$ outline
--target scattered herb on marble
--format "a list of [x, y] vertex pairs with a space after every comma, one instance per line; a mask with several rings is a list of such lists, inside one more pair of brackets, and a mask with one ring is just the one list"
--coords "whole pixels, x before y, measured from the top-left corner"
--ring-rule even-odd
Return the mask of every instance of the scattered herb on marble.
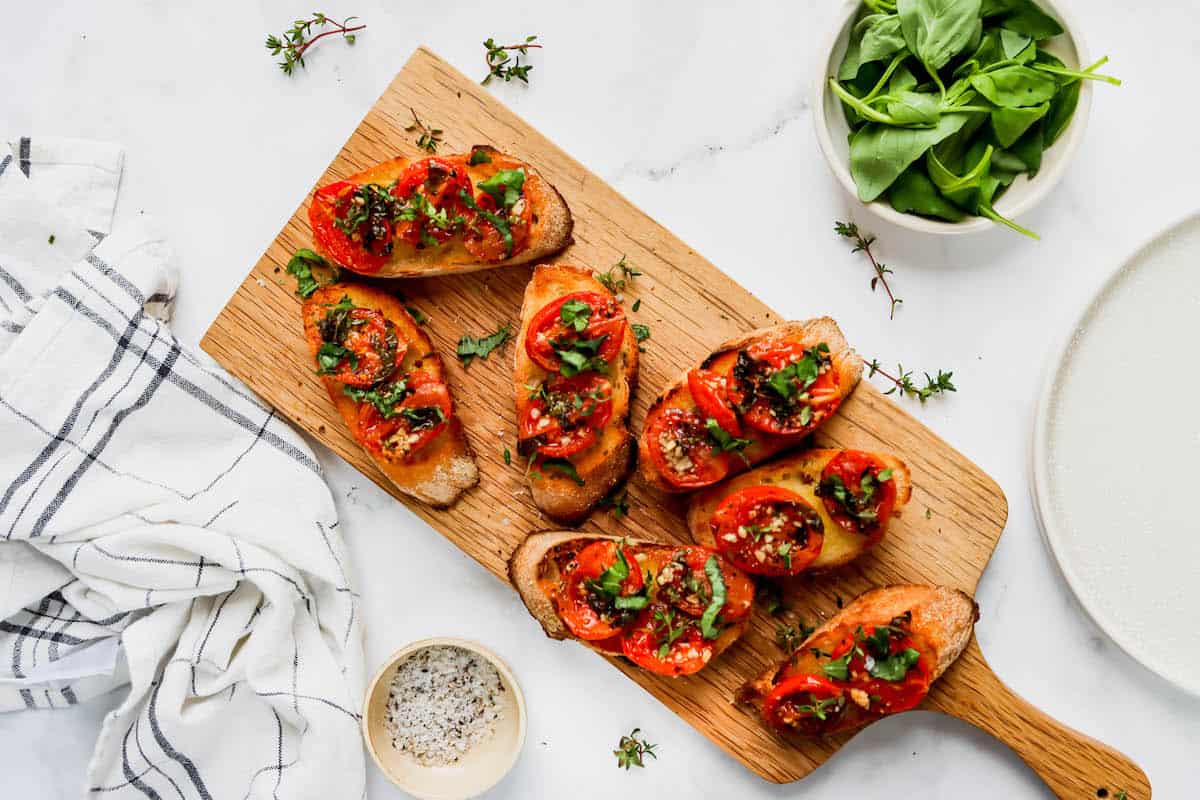
[[48, 244], [50, 245], [54, 245], [56, 240], [56, 236], [54, 234], [50, 234], [48, 238]]
[[465, 367], [469, 367], [472, 362], [476, 357], [486, 359], [496, 349], [504, 344], [510, 336], [510, 325], [506, 323], [494, 333], [481, 338], [476, 338], [470, 335], [464, 335], [458, 342], [456, 352]]
[[[267, 37], [265, 45], [273, 57], [283, 54], [283, 60], [276, 63], [286, 75], [292, 75], [298, 64], [302, 69], [306, 67], [304, 55], [313, 44], [328, 36], [340, 34], [349, 46], [356, 42], [356, 32], [365, 29], [366, 24], [350, 25], [359, 17], [351, 16], [339, 23], [320, 12], [314, 12], [312, 18], [295, 20], [291, 28], [280, 37], [272, 34]], [[313, 35], [314, 29], [322, 29], [329, 28]]]
[[889, 319], [894, 319], [895, 310], [898, 305], [902, 304], [903, 300], [895, 296], [886, 278], [887, 274], [894, 274], [893, 270], [878, 261], [870, 248], [877, 239], [874, 235], [864, 234], [860, 232], [857, 225], [853, 221], [849, 222], [835, 221], [834, 230], [839, 236], [853, 240], [854, 246], [851, 253], [863, 252], [867, 257], [875, 273], [870, 282], [871, 291], [875, 291], [879, 285], [883, 286], [890, 302], [890, 308]]
[[1081, 81], [1093, 79], [1120, 86], [1119, 79], [1097, 73], [1107, 57], [1084, 69], [1071, 69], [1045, 48], [1045, 43], [1064, 32], [1060, 24], [1030, 0], [863, 0], [837, 74], [829, 78], [829, 88], [841, 101], [851, 131], [850, 170], [863, 203], [885, 198], [899, 212], [957, 222], [970, 215], [981, 216], [1037, 239], [1037, 235], [997, 213], [993, 205], [1021, 173], [1032, 179], [1040, 169], [1044, 151], [1052, 146], [1069, 125], [1078, 104]]
[[[635, 278], [644, 274], [635, 267], [628, 263], [624, 253], [618, 262], [603, 273], [597, 272], [593, 273], [596, 280], [616, 295], [620, 295], [630, 286]], [[618, 302], [624, 298], [618, 297]]]
[[486, 61], [489, 71], [488, 75], [480, 82], [486, 86], [494, 77], [509, 82], [515, 78], [528, 84], [528, 75], [533, 65], [521, 64], [520, 55], [528, 56], [528, 50], [532, 48], [540, 49], [542, 45], [534, 43], [539, 37], [532, 35], [526, 37], [523, 43], [507, 45], [497, 45], [493, 38], [489, 38], [482, 44], [486, 49]]
[[644, 757], [649, 756], [658, 759], [654, 750], [658, 745], [648, 743], [644, 738], [639, 738], [640, 728], [634, 728], [630, 734], [621, 737], [618, 744], [618, 749], [613, 752], [617, 759], [618, 768], [623, 768], [627, 770], [632, 766], [644, 768]]
[[902, 365], [897, 364], [897, 374], [893, 375], [882, 369], [877, 360], [872, 360], [867, 365], [869, 378], [879, 374], [893, 385], [883, 394], [890, 395], [894, 393], [919, 400], [923, 404], [931, 397], [949, 392], [957, 392], [956, 388], [952, 382], [953, 373], [939, 369], [936, 376], [931, 376], [928, 372], [924, 373], [925, 384], [920, 386], [912, 379], [912, 370], [904, 370]]
[[419, 135], [415, 142], [418, 147], [427, 152], [434, 153], [442, 142], [443, 130], [430, 127], [420, 120], [414, 109], [409, 107], [414, 121], [403, 130], [410, 133], [419, 131]]

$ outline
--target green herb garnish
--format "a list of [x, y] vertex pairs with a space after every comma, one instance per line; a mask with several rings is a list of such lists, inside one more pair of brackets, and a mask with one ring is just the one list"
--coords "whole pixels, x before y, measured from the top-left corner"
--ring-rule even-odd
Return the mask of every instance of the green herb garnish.
[[715, 623], [727, 599], [727, 592], [719, 562], [715, 555], [710, 555], [705, 563], [704, 570], [711, 587], [711, 600], [703, 614], [700, 623], [701, 634], [707, 639], [717, 639], [722, 631]]
[[286, 267], [287, 273], [295, 277], [297, 281], [296, 293], [303, 299], [307, 299], [319, 289], [321, 284], [313, 273], [314, 268], [330, 269], [335, 270], [334, 278], [336, 279], [336, 268], [331, 267], [322, 256], [309, 249], [303, 248], [295, 252]]
[[496, 349], [502, 345], [508, 340], [510, 333], [510, 327], [507, 323], [494, 333], [482, 338], [476, 338], [465, 334], [458, 342], [456, 352], [465, 367], [469, 367], [472, 362], [476, 357], [486, 359]]
[[822, 670], [826, 677], [837, 680], [847, 680], [849, 676], [849, 664], [854, 653], [853, 649], [840, 657], [830, 661], [822, 665]]
[[583, 331], [588, 325], [592, 309], [587, 303], [577, 299], [572, 299], [564, 303], [560, 308], [560, 318], [565, 325], [578, 333]]
[[419, 119], [414, 109], [410, 108], [413, 119], [413, 123], [403, 129], [407, 132], [419, 131], [420, 134], [416, 141], [416, 145], [421, 149], [430, 153], [435, 153], [442, 142], [443, 130], [429, 127]]
[[[356, 42], [356, 32], [366, 28], [365, 24], [351, 26], [350, 22], [358, 18], [353, 16], [347, 18], [341, 23], [336, 22], [319, 12], [315, 12], [312, 18], [297, 21], [281, 36], [269, 35], [264, 44], [274, 57], [283, 54], [283, 60], [277, 63], [285, 75], [292, 75], [296, 66], [305, 67], [304, 54], [315, 43], [326, 36], [341, 34], [349, 46]], [[329, 29], [312, 36], [313, 27], [321, 28], [333, 26]]]
[[558, 472], [573, 481], [577, 486], [585, 486], [584, 478], [580, 477], [573, 463], [564, 458], [545, 458], [542, 462], [542, 468], [552, 470]]
[[894, 295], [885, 275], [893, 274], [892, 270], [877, 260], [871, 248], [876, 240], [875, 236], [861, 234], [855, 222], [847, 222], [835, 221], [835, 232], [840, 236], [854, 240], [854, 246], [851, 253], [863, 252], [867, 257], [875, 273], [870, 282], [870, 288], [874, 292], [879, 285], [883, 286], [890, 302], [890, 310], [889, 319], [894, 319], [895, 309], [904, 301]]
[[895, 393], [919, 400], [923, 405], [930, 397], [948, 392], [957, 392], [956, 388], [952, 382], [953, 372], [938, 369], [936, 378], [925, 372], [925, 385], [919, 387], [912, 379], [912, 372], [904, 370], [903, 366], [898, 364], [897, 375], [890, 374], [881, 368], [877, 360], [872, 360], [867, 365], [869, 378], [879, 374], [893, 384], [884, 394], [889, 395]]
[[644, 768], [644, 757], [649, 756], [657, 759], [657, 755], [653, 751], [657, 745], [651, 744], [643, 739], [639, 739], [640, 728], [634, 728], [629, 735], [621, 737], [617, 749], [612, 752], [617, 758], [617, 764], [619, 768], [623, 768], [627, 770], [632, 766]]
[[543, 47], [538, 44], [533, 44], [538, 36], [527, 36], [524, 43], [500, 46], [492, 38], [488, 38], [483, 44], [486, 49], [486, 61], [489, 71], [488, 75], [481, 81], [482, 85], [487, 85], [494, 76], [508, 82], [516, 78], [528, 85], [528, 74], [532, 68], [531, 64], [521, 65], [520, 57], [509, 54], [514, 52], [523, 55], [527, 55], [528, 49]]
[[498, 207], [506, 210], [511, 208], [520, 200], [525, 179], [525, 173], [523, 169], [514, 170], [500, 170], [490, 177], [476, 184], [477, 188], [493, 197]]

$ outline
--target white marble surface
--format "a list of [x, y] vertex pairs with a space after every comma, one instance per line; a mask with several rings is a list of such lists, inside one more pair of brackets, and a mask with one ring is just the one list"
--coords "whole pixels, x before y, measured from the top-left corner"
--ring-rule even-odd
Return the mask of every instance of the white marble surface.
[[[979, 588], [979, 639], [994, 668], [1019, 693], [1067, 723], [1123, 750], [1141, 762], [1164, 800], [1197, 796], [1200, 703], [1154, 677], [1116, 649], [1083, 617], [1048, 558], [1028, 500], [1027, 453], [1033, 402], [1048, 346], [1117, 261], [1169, 220], [1196, 209], [1200, 164], [1193, 154], [1198, 113], [1187, 84], [1200, 62], [1194, 0], [1158, 0], [1132, 7], [1116, 0], [1071, 0], [1094, 54], [1108, 53], [1124, 88], [1098, 87], [1087, 137], [1063, 183], [1041, 208], [1020, 220], [1044, 235], [1039, 244], [1000, 230], [968, 239], [930, 240], [857, 217], [877, 234], [904, 305], [890, 323], [884, 299], [870, 294], [868, 267], [831, 233], [832, 221], [856, 212], [826, 171], [814, 141], [807, 99], [817, 47], [833, 17], [833, 1], [660, 3], [614, 0], [585, 9], [553, 2], [419, 4], [380, 0], [339, 0], [325, 11], [360, 15], [370, 25], [353, 50], [333, 40], [311, 55], [308, 72], [287, 80], [273, 66], [260, 41], [309, 6], [285, 1], [7, 3], [0, 28], [0, 134], [67, 134], [119, 141], [128, 149], [120, 216], [153, 213], [170, 233], [182, 275], [177, 331], [194, 342], [337, 149], [418, 43], [426, 43], [467, 73], [482, 73], [482, 39], [539, 34], [547, 48], [535, 55], [532, 85], [494, 88], [515, 110], [743, 284], [789, 316], [834, 314], [862, 352], [922, 369], [953, 368], [960, 392], [914, 412], [998, 479], [1011, 501], [1009, 525]], [[372, 666], [409, 639], [455, 633], [484, 641], [509, 659], [527, 691], [531, 714], [528, 747], [515, 772], [492, 793], [495, 798], [604, 797], [631, 791], [650, 796], [1016, 798], [1050, 796], [1012, 753], [964, 724], [927, 712], [876, 724], [803, 784], [775, 787], [753, 776], [617, 673], [580, 648], [546, 641], [510, 591], [338, 459], [322, 452], [357, 564]], [[6, 797], [77, 797], [91, 743], [104, 708], [99, 704], [77, 710], [0, 716], [0, 772]], [[635, 724], [660, 746], [660, 760], [629, 774], [615, 770], [610, 749]], [[400, 796], [372, 769], [371, 800]], [[769, 203], [747, 205], [738, 199], [749, 186]], [[1154, 592], [1154, 586], [1114, 587], [1113, 592]]]

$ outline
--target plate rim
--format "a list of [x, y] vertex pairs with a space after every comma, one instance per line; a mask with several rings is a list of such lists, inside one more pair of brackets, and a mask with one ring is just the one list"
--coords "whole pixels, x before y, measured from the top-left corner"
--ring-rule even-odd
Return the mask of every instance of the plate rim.
[[1072, 316], [1070, 323], [1058, 337], [1046, 361], [1034, 411], [1034, 421], [1029, 452], [1031, 479], [1029, 483], [1035, 519], [1052, 559], [1079, 606], [1094, 625], [1135, 662], [1177, 688], [1195, 697], [1200, 697], [1200, 679], [1192, 683], [1160, 664], [1122, 632], [1119, 626], [1090, 604], [1081, 588], [1083, 580], [1073, 572], [1064, 553], [1061, 528], [1055, 524], [1049, 504], [1048, 446], [1047, 439], [1052, 398], [1060, 384], [1060, 378], [1067, 355], [1083, 322], [1122, 277], [1128, 268], [1164, 239], [1185, 226], [1200, 224], [1200, 208], [1194, 208], [1159, 227], [1124, 256]]

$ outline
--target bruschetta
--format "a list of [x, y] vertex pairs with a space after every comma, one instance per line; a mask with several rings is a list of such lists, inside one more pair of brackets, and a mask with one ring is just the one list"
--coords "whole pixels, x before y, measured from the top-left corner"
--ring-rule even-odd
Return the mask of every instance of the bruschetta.
[[640, 471], [646, 483], [668, 492], [686, 492], [712, 485], [800, 442], [833, 415], [861, 378], [862, 360], [848, 345], [833, 319], [822, 318], [801, 322], [790, 322], [754, 331], [720, 345], [715, 352], [663, 391], [650, 408], [639, 441]]
[[538, 265], [525, 291], [521, 315], [521, 327], [516, 340], [514, 372], [518, 429], [518, 453], [529, 459], [528, 480], [533, 501], [548, 517], [565, 524], [578, 524], [633, 469], [634, 438], [629, 428], [631, 399], [637, 383], [638, 355], [637, 339], [618, 300], [585, 268], [563, 265]]
[[456, 413], [440, 357], [434, 352], [431, 341], [396, 298], [376, 288], [340, 282], [318, 289], [302, 306], [304, 333], [318, 373], [353, 437], [401, 491], [439, 508], [450, 505], [462, 492], [478, 483], [478, 469]]
[[837, 567], [850, 562], [883, 539], [892, 516], [898, 516], [911, 497], [911, 479], [906, 465], [894, 456], [853, 450], [816, 449], [787, 454], [690, 497], [686, 520], [695, 542], [716, 549], [738, 567], [752, 574], [774, 577], [794, 576], [803, 572]]
[[622, 657], [655, 674], [679, 676], [695, 673], [734, 643], [745, 630], [753, 603], [754, 586], [748, 577], [716, 552], [697, 546], [670, 545], [573, 532], [544, 532], [531, 535], [516, 549], [509, 562], [509, 576], [528, 609], [551, 639], [577, 639], [589, 647], [610, 657]]
[[397, 157], [314, 191], [308, 214], [316, 250], [329, 260], [355, 273], [382, 277], [422, 277], [458, 273], [526, 263], [562, 250], [571, 240], [572, 216], [560, 193], [531, 166], [487, 146], [478, 145], [466, 154], [413, 158]]
[[930, 687], [962, 653], [970, 639], [979, 612], [973, 600], [961, 591], [937, 586], [897, 585], [875, 589], [858, 597], [804, 640], [790, 657], [743, 687], [737, 698], [757, 709], [768, 726], [778, 732], [815, 736], [856, 729], [883, 717], [914, 708], [922, 702]]

